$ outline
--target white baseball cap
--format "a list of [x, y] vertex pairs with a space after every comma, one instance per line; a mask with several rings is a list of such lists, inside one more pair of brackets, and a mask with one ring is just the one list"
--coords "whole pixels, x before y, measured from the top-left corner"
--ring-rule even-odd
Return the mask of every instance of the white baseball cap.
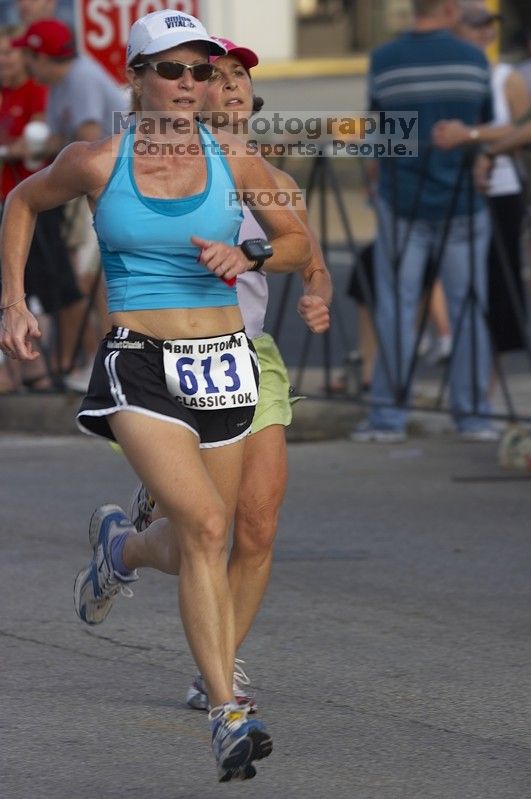
[[150, 13], [136, 20], [131, 28], [127, 49], [127, 65], [139, 55], [151, 55], [184, 44], [197, 41], [208, 43], [210, 55], [226, 55], [226, 49], [217, 41], [210, 37], [201, 22], [196, 18], [186, 13], [169, 9]]

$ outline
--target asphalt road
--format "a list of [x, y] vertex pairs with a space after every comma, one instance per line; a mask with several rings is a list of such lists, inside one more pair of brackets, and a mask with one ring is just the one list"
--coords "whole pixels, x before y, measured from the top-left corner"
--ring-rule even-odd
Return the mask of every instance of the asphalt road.
[[176, 614], [175, 586], [171, 578], [144, 571], [130, 601], [121, 598], [104, 626], [88, 629], [73, 616], [72, 579], [88, 558], [87, 521], [94, 506], [108, 500], [126, 503], [134, 479], [124, 461], [105, 444], [80, 437], [41, 438], [0, 435], [2, 523], [0, 654], [0, 794], [3, 799], [208, 799], [232, 795], [279, 799], [523, 799], [531, 790], [530, 483], [522, 474], [503, 473], [496, 465], [496, 445], [466, 445], [449, 435], [412, 439], [404, 446], [355, 445], [345, 441], [290, 445], [291, 479], [281, 521], [272, 582], [262, 611], [243, 651], [263, 714], [274, 737], [274, 751], [251, 783], [218, 785], [204, 715], [185, 708], [183, 698], [194, 670]]

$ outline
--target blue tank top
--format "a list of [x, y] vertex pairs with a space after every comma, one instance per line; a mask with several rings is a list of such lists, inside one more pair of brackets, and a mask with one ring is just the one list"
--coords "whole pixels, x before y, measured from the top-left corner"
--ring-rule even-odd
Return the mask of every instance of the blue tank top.
[[228, 193], [236, 188], [227, 162], [216, 141], [204, 126], [200, 124], [199, 132], [207, 169], [206, 186], [201, 193], [177, 199], [151, 198], [141, 194], [134, 178], [134, 126], [124, 133], [112, 174], [96, 204], [94, 226], [98, 239], [107, 287], [109, 311], [121, 311], [177, 308], [219, 307], [237, 305], [236, 288], [228, 286], [197, 261], [199, 249], [191, 244], [191, 236], [196, 235], [208, 240], [236, 244], [243, 216], [239, 204], [227, 202]]

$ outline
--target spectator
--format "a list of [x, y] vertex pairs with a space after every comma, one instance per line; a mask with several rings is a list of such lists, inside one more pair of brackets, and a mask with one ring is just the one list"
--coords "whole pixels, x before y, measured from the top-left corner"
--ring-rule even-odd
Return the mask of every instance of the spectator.
[[508, 154], [513, 153], [520, 148], [531, 146], [531, 120], [517, 128], [514, 128], [508, 133], [501, 138], [491, 143], [482, 151], [478, 160], [476, 171], [478, 186], [483, 190], [488, 189], [488, 183], [494, 160], [501, 154]]
[[[490, 330], [498, 353], [521, 349], [526, 345], [524, 325], [526, 303], [523, 279], [522, 242], [525, 207], [522, 172], [510, 157], [501, 155], [497, 158], [490, 176], [488, 191], [490, 209], [496, 232], [491, 241], [488, 264], [489, 274], [489, 316]], [[492, 88], [494, 103], [494, 124], [473, 128], [457, 120], [439, 123], [434, 132], [434, 140], [439, 146], [448, 148], [476, 141], [486, 142], [498, 140], [514, 129], [514, 125], [531, 107], [531, 98], [523, 78], [510, 64], [498, 63], [492, 68]], [[501, 17], [490, 12], [482, 0], [474, 0], [463, 5], [462, 13], [456, 32], [467, 41], [485, 50], [496, 37], [496, 24]]]
[[[57, 314], [57, 331], [56, 352], [51, 352], [55, 368], [61, 375], [66, 374], [65, 381], [69, 383], [74, 350], [76, 346], [77, 330], [83, 323], [83, 309], [79, 302], [82, 296], [77, 285], [75, 291], [75, 300], [69, 300], [69, 311], [59, 311], [56, 306], [58, 301], [57, 290], [62, 291], [64, 286], [70, 289], [76, 281], [70, 260], [71, 254], [67, 252], [64, 233], [65, 223], [63, 207], [39, 216], [37, 220], [33, 249], [40, 244], [41, 252], [35, 260], [30, 258], [28, 265], [30, 272], [33, 262], [41, 276], [43, 284], [47, 286], [48, 292], [53, 292], [56, 297], [53, 313]], [[33, 23], [54, 16], [56, 8], [56, 0], [17, 0], [16, 4], [19, 18], [26, 28]], [[43, 267], [44, 262], [49, 268], [51, 260], [55, 262], [56, 276], [53, 280]], [[22, 156], [25, 151], [24, 140], [20, 139], [18, 143], [19, 151]], [[45, 221], [46, 229], [40, 230]]]
[[[378, 199], [378, 234], [375, 249], [377, 310], [376, 318], [382, 346], [376, 360], [371, 398], [374, 402], [367, 421], [352, 433], [352, 440], [398, 442], [406, 439], [407, 410], [402, 406], [407, 400], [416, 331], [416, 316], [424, 269], [430, 255], [438, 255], [443, 241], [440, 268], [455, 339], [450, 371], [450, 402], [454, 421], [463, 438], [476, 441], [494, 440], [496, 435], [486, 418], [490, 411], [487, 394], [490, 371], [489, 341], [481, 310], [467, 302], [472, 288], [480, 306], [486, 304], [486, 258], [490, 225], [483, 197], [473, 195], [473, 241], [469, 240], [469, 197], [465, 181], [458, 183], [464, 153], [434, 151], [430, 142], [433, 125], [442, 118], [458, 118], [471, 125], [490, 120], [492, 113], [488, 63], [483, 53], [446, 30], [456, 24], [459, 12], [457, 0], [414, 0], [414, 29], [372, 52], [369, 76], [370, 108], [375, 111], [418, 111], [419, 156], [382, 159], [379, 172]], [[472, 253], [475, 259], [473, 271], [468, 268]], [[476, 357], [472, 365], [472, 346]]]
[[[0, 183], [0, 199], [3, 204], [9, 192], [21, 181], [45, 164], [44, 159], [38, 164], [23, 158], [26, 148], [24, 141], [24, 132], [28, 123], [43, 119], [47, 93], [45, 87], [39, 85], [29, 76], [22, 52], [12, 46], [11, 41], [14, 35], [21, 32], [16, 26], [4, 26], [0, 31], [0, 142], [4, 150]], [[26, 293], [34, 299], [35, 308], [49, 315], [58, 315], [60, 335], [64, 335], [67, 325], [62, 323], [72, 305], [77, 304], [81, 298], [60, 230], [62, 216], [54, 209], [39, 215], [29, 256], [25, 284]], [[42, 357], [36, 361], [22, 366], [22, 375], [12, 373], [13, 381], [11, 388], [17, 388], [22, 380], [24, 386], [31, 390], [49, 390], [53, 385], [46, 365]]]
[[[27, 121], [42, 117], [45, 103], [45, 90], [29, 79], [22, 57], [11, 45], [11, 38], [19, 31], [17, 26], [8, 25], [0, 27], [0, 148], [1, 152], [0, 169], [0, 198], [2, 206], [8, 191], [23, 177], [30, 173], [25, 169], [22, 160], [10, 158], [10, 145], [21, 135]], [[17, 364], [10, 363], [2, 357], [0, 361], [0, 393], [16, 390], [21, 386], [21, 371]], [[41, 357], [32, 366], [34, 375], [41, 375], [46, 369]]]
[[49, 101], [46, 118], [55, 138], [49, 142], [49, 148], [55, 153], [74, 140], [95, 141], [113, 132], [113, 113], [125, 111], [126, 99], [121, 89], [107, 74], [101, 66], [89, 58], [77, 54], [74, 34], [64, 23], [56, 19], [42, 19], [30, 25], [25, 34], [14, 42], [15, 46], [25, 48], [30, 71], [37, 81], [49, 87]]
[[[77, 54], [74, 35], [64, 23], [56, 19], [41, 19], [30, 25], [25, 34], [13, 42], [16, 46], [24, 48], [30, 72], [41, 83], [49, 87], [47, 119], [51, 132], [46, 151], [53, 156], [72, 141], [95, 141], [113, 133], [113, 113], [125, 111], [126, 99], [122, 91], [97, 62]], [[76, 239], [70, 242], [72, 250], [91, 237], [96, 250], [96, 244], [86, 199], [82, 198], [78, 203], [67, 205], [69, 230], [76, 233]], [[65, 376], [67, 387], [83, 392], [87, 387], [98, 339], [93, 326], [87, 326], [84, 341], [87, 364]], [[86, 311], [86, 299], [74, 309], [69, 329], [70, 335], [64, 366], [71, 369], [78, 332], [83, 325]], [[107, 316], [100, 312], [99, 329], [100, 334], [108, 327]], [[96, 301], [100, 309], [104, 304], [103, 289], [100, 285], [99, 296]], [[90, 275], [84, 286], [86, 293], [91, 282]], [[93, 262], [92, 266], [99, 267], [99, 261]]]

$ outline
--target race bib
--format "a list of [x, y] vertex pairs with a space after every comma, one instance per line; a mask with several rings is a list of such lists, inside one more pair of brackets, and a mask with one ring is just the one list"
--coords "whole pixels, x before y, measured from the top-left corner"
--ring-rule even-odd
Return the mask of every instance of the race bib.
[[239, 407], [256, 405], [258, 398], [258, 392], [247, 339], [243, 331], [234, 334], [204, 339], [166, 340], [163, 344], [163, 355], [166, 384], [169, 391], [177, 400], [190, 409], [203, 410], [229, 409]]

